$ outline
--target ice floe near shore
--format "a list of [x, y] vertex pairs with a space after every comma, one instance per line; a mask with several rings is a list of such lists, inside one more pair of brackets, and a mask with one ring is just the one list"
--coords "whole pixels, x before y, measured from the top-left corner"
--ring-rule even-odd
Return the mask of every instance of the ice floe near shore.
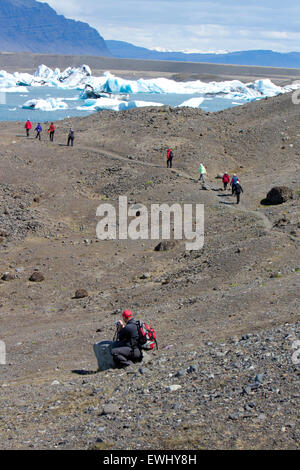
[[50, 98], [46, 100], [40, 99], [35, 99], [29, 100], [24, 103], [22, 107], [24, 109], [30, 109], [44, 111], [55, 111], [61, 109], [67, 109], [68, 105], [61, 100], [63, 99], [61, 99]]
[[23, 86], [53, 86], [58, 88], [75, 89], [82, 90], [81, 97], [86, 99], [83, 92], [87, 85], [97, 93], [103, 92], [116, 94], [123, 93], [141, 93], [164, 94], [170, 93], [181, 94], [200, 94], [201, 96], [224, 95], [229, 95], [232, 97], [245, 97], [250, 99], [269, 96], [274, 96], [281, 93], [287, 92], [300, 87], [299, 83], [297, 84], [280, 87], [274, 84], [268, 79], [263, 79], [248, 83], [243, 83], [238, 80], [234, 80], [208, 83], [197, 80], [185, 82], [179, 82], [165, 78], [128, 80], [115, 76], [109, 72], [105, 72], [103, 76], [99, 77], [93, 77], [91, 69], [86, 64], [76, 68], [69, 67], [62, 72], [57, 68], [54, 70], [44, 65], [40, 65], [34, 74], [22, 73], [16, 72], [12, 74], [5, 71], [0, 71], [0, 87], [5, 88]]
[[[0, 92], [17, 92], [28, 93], [28, 87], [32, 90], [36, 87], [50, 87], [62, 90], [76, 90], [80, 92], [78, 98], [82, 100], [82, 105], [75, 109], [80, 110], [87, 110], [94, 111], [108, 109], [116, 111], [145, 106], [161, 106], [159, 95], [175, 94], [188, 95], [193, 95], [193, 97], [182, 102], [179, 106], [184, 106], [200, 108], [204, 100], [219, 98], [231, 100], [237, 105], [267, 97], [271, 97], [300, 88], [300, 82], [294, 82], [293, 84], [282, 87], [275, 85], [270, 79], [262, 79], [247, 83], [236, 80], [205, 82], [198, 80], [183, 82], [179, 82], [165, 78], [129, 80], [118, 77], [108, 72], [99, 77], [95, 77], [87, 64], [80, 67], [69, 67], [63, 71], [57, 68], [53, 70], [45, 65], [40, 65], [34, 74], [16, 72], [12, 74], [5, 71], [0, 71]], [[44, 100], [40, 99], [30, 100], [23, 104], [23, 108], [50, 111], [69, 108], [61, 99], [51, 98]], [[142, 94], [157, 95], [152, 102], [131, 99], [132, 94]]]
[[125, 101], [117, 99], [109, 98], [99, 98], [97, 99], [90, 99], [86, 100], [82, 106], [77, 107], [77, 110], [97, 111], [104, 110], [109, 110], [118, 111], [135, 108], [149, 106], [163, 106], [163, 103], [152, 102], [133, 100]]

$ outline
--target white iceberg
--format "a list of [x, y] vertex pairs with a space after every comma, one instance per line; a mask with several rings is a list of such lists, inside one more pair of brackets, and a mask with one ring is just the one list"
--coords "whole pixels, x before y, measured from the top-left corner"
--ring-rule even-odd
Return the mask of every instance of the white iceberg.
[[35, 99], [29, 100], [24, 103], [22, 107], [24, 109], [30, 109], [44, 111], [54, 111], [62, 109], [67, 109], [68, 105], [61, 100], [63, 99], [57, 98], [50, 98], [46, 100], [40, 99]]
[[27, 88], [22, 86], [18, 87], [19, 86], [13, 87], [9, 87], [5, 88], [1, 87], [1, 82], [0, 85], [0, 92], [3, 93], [18, 93], [22, 92], [24, 93], [28, 93], [28, 89]]
[[[52, 69], [43, 64], [37, 68], [34, 74], [16, 72], [12, 74], [1, 69], [0, 74], [0, 92], [19, 92], [28, 93], [27, 87], [50, 87], [60, 89], [81, 91], [79, 98], [83, 99], [83, 105], [76, 109], [95, 111], [105, 109], [120, 110], [146, 106], [162, 106], [162, 103], [130, 100], [130, 94], [150, 94], [154, 95], [169, 94], [194, 95], [194, 97], [183, 102], [180, 106], [187, 106], [199, 109], [204, 100], [219, 98], [232, 100], [235, 104], [248, 102], [289, 92], [300, 88], [300, 81], [282, 87], [275, 85], [270, 79], [263, 79], [248, 83], [244, 83], [238, 80], [232, 80], [206, 83], [199, 80], [184, 82], [179, 82], [165, 78], [129, 80], [118, 77], [108, 72], [99, 77], [93, 76], [90, 68], [87, 64], [79, 67], [69, 67], [62, 71], [58, 68]], [[61, 99], [52, 99], [40, 99], [27, 101], [23, 106], [28, 109], [38, 109], [46, 111], [50, 111], [69, 108]], [[70, 101], [77, 98], [65, 98]]]
[[199, 108], [202, 103], [203, 102], [205, 98], [201, 97], [202, 98], [192, 98], [188, 100], [187, 100], [178, 106], [179, 107], [185, 107]]
[[94, 110], [94, 111], [107, 110], [119, 111], [123, 110], [149, 106], [163, 106], [162, 103], [143, 101], [135, 101], [137, 100], [126, 101], [110, 98], [99, 98], [92, 100], [94, 99], [85, 100], [84, 105], [77, 107], [77, 110], [85, 110], [89, 111]]

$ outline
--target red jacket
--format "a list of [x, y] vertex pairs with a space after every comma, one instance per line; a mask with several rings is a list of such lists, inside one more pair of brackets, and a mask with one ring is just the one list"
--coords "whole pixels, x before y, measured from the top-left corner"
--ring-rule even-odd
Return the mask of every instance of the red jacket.
[[225, 173], [222, 178], [223, 183], [229, 183], [230, 179], [229, 175], [226, 173]]
[[32, 127], [31, 122], [29, 121], [27, 121], [25, 125], [25, 129], [31, 129]]
[[167, 152], [167, 160], [169, 160], [170, 159], [172, 154], [172, 150], [169, 148]]
[[52, 125], [50, 125], [49, 130], [49, 132], [54, 132], [55, 131], [55, 127], [52, 123]]

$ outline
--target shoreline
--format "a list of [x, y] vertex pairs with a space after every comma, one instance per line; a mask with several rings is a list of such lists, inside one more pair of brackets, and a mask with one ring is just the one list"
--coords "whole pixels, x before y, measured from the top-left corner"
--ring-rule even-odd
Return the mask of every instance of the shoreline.
[[44, 64], [52, 68], [57, 67], [61, 69], [68, 67], [75, 67], [86, 63], [91, 67], [94, 75], [100, 75], [108, 70], [118, 75], [123, 78], [140, 78], [145, 77], [149, 78], [168, 77], [180, 81], [192, 80], [215, 81], [238, 79], [242, 81], [251, 81], [256, 79], [269, 78], [276, 84], [285, 84], [293, 80], [300, 79], [300, 69], [294, 69], [274, 67], [253, 66], [187, 62], [150, 60], [125, 59], [80, 55], [76, 56], [68, 55], [18, 53], [0, 52], [0, 68], [10, 72], [15, 72], [15, 71], [32, 73], [39, 65]]

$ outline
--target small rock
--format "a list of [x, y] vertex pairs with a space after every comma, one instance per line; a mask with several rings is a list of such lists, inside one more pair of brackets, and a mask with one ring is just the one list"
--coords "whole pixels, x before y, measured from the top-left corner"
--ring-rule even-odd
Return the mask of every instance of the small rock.
[[177, 241], [173, 240], [162, 240], [154, 249], [154, 251], [167, 251], [173, 249], [178, 243]]
[[88, 294], [87, 290], [86, 290], [82, 288], [81, 288], [77, 290], [76, 289], [75, 296], [73, 296], [77, 299], [79, 299], [84, 298], [88, 296]]
[[102, 410], [101, 415], [115, 414], [116, 413], [119, 411], [119, 407], [117, 405], [113, 404], [104, 404]]
[[264, 374], [257, 374], [255, 378], [255, 382], [257, 382], [261, 384], [262, 382], [263, 384]]
[[140, 279], [145, 280], [143, 279], [148, 279], [152, 276], [148, 273], [143, 273], [140, 277]]
[[184, 370], [180, 370], [174, 375], [179, 378], [183, 377], [187, 374], [187, 370], [183, 369]]
[[43, 274], [39, 272], [35, 272], [30, 276], [29, 281], [34, 282], [41, 282], [45, 280], [45, 278]]
[[187, 370], [188, 373], [198, 372], [198, 366], [196, 365], [191, 365]]
[[4, 273], [2, 277], [0, 278], [4, 281], [10, 281], [15, 279], [15, 275], [12, 274], [8, 272]]
[[178, 390], [182, 388], [181, 385], [169, 385], [171, 386], [167, 386], [166, 390], [169, 392], [177, 391]]

